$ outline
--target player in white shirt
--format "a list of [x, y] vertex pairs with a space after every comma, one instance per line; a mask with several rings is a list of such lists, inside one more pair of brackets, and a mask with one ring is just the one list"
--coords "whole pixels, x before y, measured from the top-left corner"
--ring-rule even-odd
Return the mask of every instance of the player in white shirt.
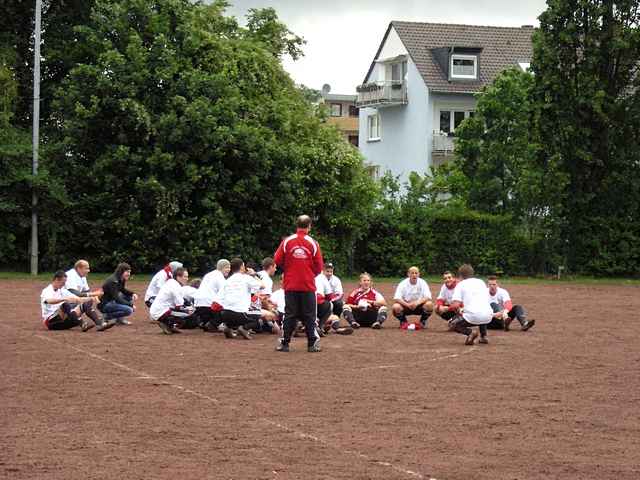
[[193, 307], [184, 307], [183, 287], [188, 284], [188, 272], [184, 267], [180, 267], [173, 273], [174, 278], [168, 279], [162, 286], [150, 308], [150, 317], [157, 322], [163, 332], [168, 335], [179, 333], [178, 326], [182, 325], [193, 313]]
[[265, 296], [270, 296], [273, 291], [273, 282], [272, 278], [275, 274], [277, 267], [274, 260], [270, 257], [265, 257], [262, 262], [262, 270], [257, 273], [257, 277], [263, 282], [264, 286], [259, 292], [260, 295]]
[[449, 271], [445, 271], [443, 274], [443, 284], [436, 299], [435, 313], [445, 320], [450, 321], [455, 316], [455, 312], [451, 311], [449, 307], [451, 304], [454, 291], [457, 284], [457, 281], [453, 274]]
[[407, 278], [400, 282], [397, 287], [394, 296], [394, 302], [392, 309], [394, 315], [399, 321], [402, 329], [407, 322], [407, 315], [419, 315], [422, 327], [426, 327], [428, 319], [431, 315], [433, 311], [433, 305], [431, 293], [427, 282], [420, 278], [420, 272], [417, 266], [411, 266], [407, 272]]
[[252, 338], [249, 330], [253, 328], [257, 328], [256, 322], [250, 318], [248, 314], [251, 306], [252, 295], [258, 292], [264, 285], [259, 279], [246, 273], [245, 265], [242, 259], [238, 258], [233, 258], [230, 263], [230, 274], [221, 291], [220, 298], [223, 309], [221, 313], [221, 321], [225, 324], [224, 333], [227, 338], [234, 338], [234, 334], [233, 329], [237, 329], [237, 332], [243, 337], [248, 340]]
[[219, 259], [216, 265], [216, 269], [208, 273], [204, 276], [198, 289], [194, 296], [194, 303], [196, 310], [196, 314], [200, 324], [205, 331], [216, 332], [221, 322], [220, 317], [222, 306], [220, 302], [220, 292], [230, 271], [230, 262], [226, 259]]
[[513, 305], [511, 298], [507, 290], [500, 287], [496, 276], [488, 276], [487, 287], [489, 292], [490, 304], [494, 313], [493, 318], [488, 328], [509, 330], [509, 326], [514, 319], [517, 319], [521, 326], [521, 331], [526, 331], [535, 325], [535, 319], [527, 319], [527, 313], [523, 306], [519, 305]]
[[[489, 298], [487, 289], [483, 281], [473, 277], [474, 271], [471, 265], [465, 264], [458, 269], [458, 277], [462, 280], [455, 286], [450, 309], [458, 314], [452, 321], [453, 329], [457, 332], [467, 336], [465, 343], [467, 345], [473, 345], [480, 334], [480, 343], [484, 344], [488, 344], [487, 333], [487, 326], [491, 320], [493, 312], [489, 304]], [[478, 327], [479, 333], [473, 328]]]
[[88, 261], [82, 259], [75, 262], [74, 267], [66, 272], [66, 278], [65, 289], [72, 295], [82, 298], [92, 297], [94, 301], [92, 305], [87, 304], [85, 307], [87, 316], [92, 320], [96, 327], [97, 331], [102, 331], [112, 327], [117, 323], [113, 320], [104, 320], [98, 311], [97, 306], [99, 299], [102, 295], [102, 289], [91, 290], [88, 284], [87, 277], [90, 270], [90, 265]]
[[54, 273], [52, 283], [42, 290], [40, 300], [43, 324], [49, 330], [64, 330], [80, 326], [83, 332], [88, 330], [94, 326], [85, 319], [81, 317], [91, 309], [95, 309], [96, 297], [79, 297], [68, 292], [65, 287], [67, 277], [64, 271], [60, 270]]
[[[256, 332], [279, 334], [280, 330], [278, 322], [278, 314], [276, 306], [270, 299], [273, 289], [273, 277], [276, 273], [277, 267], [272, 257], [265, 257], [261, 263], [263, 269], [256, 273], [256, 276], [264, 285], [252, 299], [252, 307], [250, 311], [250, 316], [254, 317], [258, 328]], [[249, 268], [247, 273], [251, 273]]]
[[162, 285], [175, 276], [175, 271], [179, 268], [183, 267], [183, 263], [176, 261], [172, 261], [154, 275], [147, 288], [145, 295], [144, 302], [147, 307], [150, 307], [161, 289]]
[[324, 267], [323, 274], [326, 277], [331, 289], [331, 292], [327, 298], [332, 304], [332, 310], [333, 314], [339, 316], [342, 314], [344, 303], [344, 293], [341, 281], [334, 273], [334, 265], [331, 263], [325, 263]]

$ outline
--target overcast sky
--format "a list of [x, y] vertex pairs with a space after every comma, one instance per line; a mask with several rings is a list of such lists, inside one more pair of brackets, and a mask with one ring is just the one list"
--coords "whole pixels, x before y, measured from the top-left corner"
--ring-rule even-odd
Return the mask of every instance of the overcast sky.
[[305, 38], [307, 43], [304, 47], [305, 57], [295, 62], [287, 58], [284, 62], [285, 67], [297, 83], [303, 83], [309, 87], [319, 89], [326, 83], [330, 84], [332, 93], [354, 94], [356, 86], [361, 83], [375, 54], [390, 21], [395, 20], [505, 26], [538, 25], [537, 17], [546, 7], [546, 0], [342, 0], [229, 0], [232, 4], [226, 14], [236, 16], [244, 25], [244, 16], [249, 8], [274, 7], [281, 20], [295, 33]]

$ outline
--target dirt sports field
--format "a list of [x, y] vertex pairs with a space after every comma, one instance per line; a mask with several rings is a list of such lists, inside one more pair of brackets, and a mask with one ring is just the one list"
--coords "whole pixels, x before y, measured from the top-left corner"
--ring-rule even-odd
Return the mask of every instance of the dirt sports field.
[[[490, 331], [490, 345], [463, 346], [464, 336], [447, 332], [445, 322], [433, 317], [427, 331], [401, 331], [392, 317], [381, 332], [363, 328], [351, 336], [330, 336], [322, 340], [323, 353], [308, 354], [304, 338], [294, 340], [291, 354], [274, 352], [275, 336], [260, 335], [253, 340], [224, 340], [221, 335], [192, 331], [168, 337], [148, 321], [141, 301], [131, 325], [102, 332], [45, 332], [39, 321], [38, 296], [43, 282], [7, 281], [1, 282], [0, 479], [398, 479], [616, 479], [640, 479], [640, 352], [637, 313], [640, 309], [640, 290], [637, 286], [507, 285], [516, 302], [524, 304], [538, 324], [528, 333]], [[392, 284], [378, 285], [388, 299], [392, 294]], [[142, 294], [143, 284], [133, 283], [134, 289]]]

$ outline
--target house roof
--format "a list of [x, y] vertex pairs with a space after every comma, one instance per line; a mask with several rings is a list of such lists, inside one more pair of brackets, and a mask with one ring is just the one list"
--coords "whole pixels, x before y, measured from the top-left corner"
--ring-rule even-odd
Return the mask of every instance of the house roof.
[[[534, 30], [533, 26], [512, 27], [478, 26], [470, 25], [391, 21], [376, 56], [377, 59], [391, 28], [395, 29], [430, 91], [449, 93], [477, 93], [485, 86], [493, 82], [500, 72], [511, 66], [530, 62], [533, 55], [532, 38]], [[447, 73], [442, 68], [436, 58], [438, 48], [464, 48], [481, 49], [479, 63], [479, 81], [449, 81]], [[374, 60], [367, 76], [367, 78], [373, 69]]]
[[336, 101], [351, 102], [355, 102], [357, 99], [357, 95], [337, 94], [328, 93], [326, 94], [322, 94], [322, 98], [326, 101]]

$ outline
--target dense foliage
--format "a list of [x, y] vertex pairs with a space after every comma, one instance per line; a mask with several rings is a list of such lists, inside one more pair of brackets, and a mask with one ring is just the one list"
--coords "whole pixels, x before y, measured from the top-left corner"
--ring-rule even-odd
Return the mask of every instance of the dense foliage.
[[280, 23], [272, 9], [251, 11], [247, 28], [241, 28], [233, 18], [223, 16], [226, 3], [201, 4], [183, 0], [145, 1], [141, 0], [96, 1], [88, 20], [72, 30], [77, 40], [66, 46], [68, 70], [53, 92], [45, 123], [47, 153], [42, 163], [50, 172], [54, 170], [68, 200], [55, 209], [42, 209], [42, 267], [55, 268], [80, 256], [90, 258], [97, 268], [107, 269], [124, 258], [140, 269], [151, 269], [172, 257], [202, 268], [220, 256], [243, 255], [254, 260], [273, 252], [281, 236], [291, 232], [294, 217], [304, 211], [317, 218], [317, 234], [324, 239], [328, 255], [347, 263], [352, 247], [367, 220], [377, 190], [364, 169], [359, 154], [343, 140], [333, 127], [329, 127], [283, 70], [279, 58], [286, 54], [296, 57], [303, 42]]

